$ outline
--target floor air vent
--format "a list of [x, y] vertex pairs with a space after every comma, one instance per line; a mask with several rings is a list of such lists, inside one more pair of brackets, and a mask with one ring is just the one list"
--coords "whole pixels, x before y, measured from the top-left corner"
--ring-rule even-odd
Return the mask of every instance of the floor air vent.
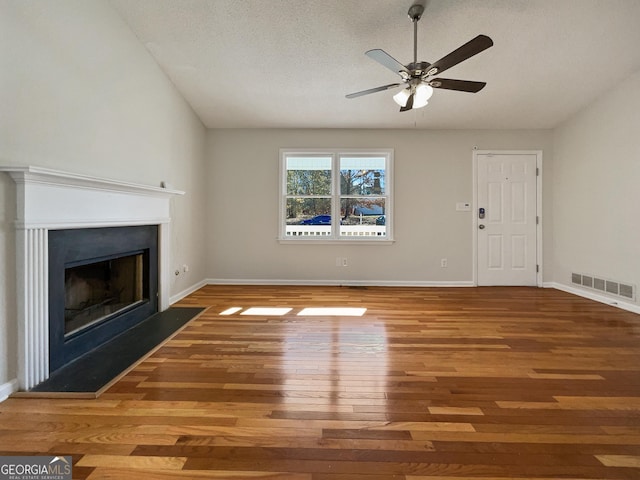
[[588, 288], [598, 290], [609, 294], [618, 296], [633, 300], [635, 300], [636, 293], [636, 289], [634, 285], [617, 282], [612, 280], [595, 277], [595, 276], [572, 273], [571, 278], [572, 283], [578, 285]]

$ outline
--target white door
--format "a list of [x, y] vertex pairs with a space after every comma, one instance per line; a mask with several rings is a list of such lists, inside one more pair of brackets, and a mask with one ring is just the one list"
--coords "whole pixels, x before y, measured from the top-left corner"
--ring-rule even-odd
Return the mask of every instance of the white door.
[[477, 285], [502, 285], [535, 286], [537, 282], [537, 232], [536, 228], [537, 208], [537, 154], [499, 154], [477, 154], [477, 200], [476, 204], [477, 228]]

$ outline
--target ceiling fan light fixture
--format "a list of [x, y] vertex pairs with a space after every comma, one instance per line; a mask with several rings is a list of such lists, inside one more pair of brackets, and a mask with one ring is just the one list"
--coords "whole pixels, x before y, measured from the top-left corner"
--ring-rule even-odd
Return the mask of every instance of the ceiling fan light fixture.
[[[414, 94], [413, 104], [412, 108], [421, 108], [427, 105], [433, 93], [433, 88], [429, 85], [425, 83], [421, 83], [415, 87]], [[401, 107], [405, 107], [412, 92], [412, 86], [402, 90], [393, 96], [394, 101]]]
[[429, 85], [425, 83], [420, 83], [416, 88], [414, 100], [413, 108], [420, 108], [426, 106], [433, 93], [433, 88]]
[[411, 88], [407, 88], [402, 90], [395, 95], [393, 97], [394, 101], [401, 107], [407, 106], [406, 105], [407, 101], [411, 93]]

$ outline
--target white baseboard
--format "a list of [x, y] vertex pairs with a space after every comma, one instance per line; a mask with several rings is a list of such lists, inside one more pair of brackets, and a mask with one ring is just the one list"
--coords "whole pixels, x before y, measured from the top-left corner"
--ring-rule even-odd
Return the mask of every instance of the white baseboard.
[[586, 298], [622, 309], [633, 313], [640, 314], [640, 306], [621, 300], [619, 300], [584, 289], [562, 284], [557, 282], [545, 282], [543, 285], [544, 288], [553, 288], [580, 296]]
[[442, 282], [436, 281], [373, 281], [351, 280], [295, 280], [273, 279], [207, 279], [205, 283], [211, 285], [280, 285], [284, 286], [289, 285], [316, 286], [378, 286], [401, 287], [471, 287], [475, 286], [473, 281], [446, 281]]
[[14, 379], [10, 381], [0, 385], [0, 402], [2, 402], [8, 398], [12, 394], [18, 391], [18, 379]]
[[208, 280], [202, 280], [196, 284], [174, 295], [170, 296], [169, 301], [170, 305], [171, 305], [181, 300], [190, 294], [194, 292], [204, 286], [208, 284]]

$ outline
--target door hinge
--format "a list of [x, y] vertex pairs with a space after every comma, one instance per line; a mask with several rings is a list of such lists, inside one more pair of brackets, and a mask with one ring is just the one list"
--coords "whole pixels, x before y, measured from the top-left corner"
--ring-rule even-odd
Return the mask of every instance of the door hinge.
[[540, 168], [536, 167], [536, 176], [539, 176], [539, 169]]
[[536, 265], [536, 273], [539, 273], [539, 265]]
[[536, 225], [540, 224], [539, 223], [539, 216], [536, 216]]

